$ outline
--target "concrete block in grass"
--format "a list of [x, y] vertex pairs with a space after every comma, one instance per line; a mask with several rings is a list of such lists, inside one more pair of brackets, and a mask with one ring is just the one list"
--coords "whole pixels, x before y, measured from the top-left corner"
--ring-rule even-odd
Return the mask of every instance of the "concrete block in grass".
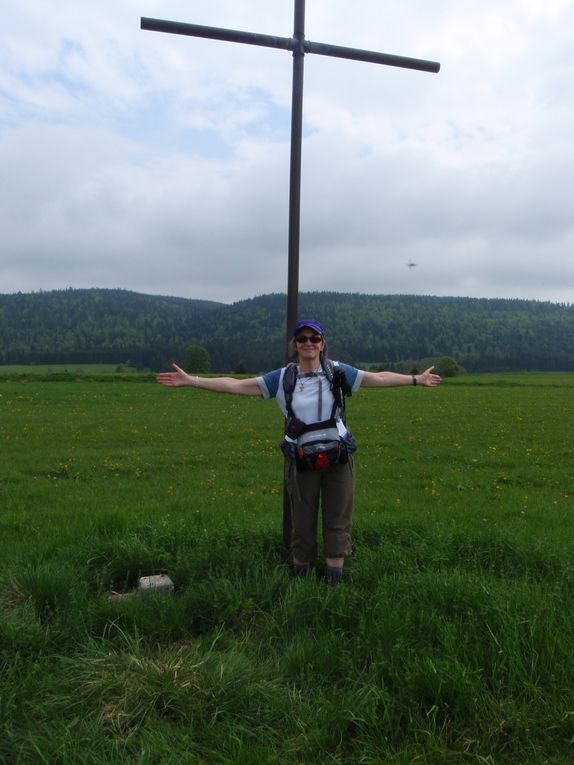
[[138, 590], [139, 593], [144, 595], [151, 592], [164, 594], [168, 595], [172, 595], [174, 591], [174, 584], [168, 575], [160, 574], [161, 575], [144, 576], [139, 579]]

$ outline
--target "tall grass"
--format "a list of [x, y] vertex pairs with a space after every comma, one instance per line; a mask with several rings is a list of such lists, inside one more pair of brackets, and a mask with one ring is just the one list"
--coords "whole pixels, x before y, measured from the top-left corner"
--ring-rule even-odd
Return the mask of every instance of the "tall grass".
[[[434, 391], [365, 391], [349, 401], [349, 420], [360, 445], [354, 556], [348, 561], [345, 585], [335, 591], [323, 584], [321, 560], [309, 580], [296, 582], [279, 560], [282, 485], [279, 451], [281, 419], [274, 405], [192, 391], [166, 391], [153, 385], [11, 382], [0, 385], [1, 444], [0, 577], [0, 657], [2, 661], [0, 763], [29, 763], [387, 763], [391, 765], [461, 763], [565, 764], [574, 761], [573, 471], [571, 425], [573, 382], [561, 375], [465, 378]], [[109, 592], [133, 589], [139, 576], [167, 572], [174, 581], [176, 594], [109, 601]]]

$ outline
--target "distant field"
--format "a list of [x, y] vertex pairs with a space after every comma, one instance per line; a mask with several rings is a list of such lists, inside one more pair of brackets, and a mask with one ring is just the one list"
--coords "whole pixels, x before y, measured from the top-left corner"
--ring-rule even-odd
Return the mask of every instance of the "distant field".
[[477, 385], [488, 385], [505, 386], [510, 385], [556, 387], [574, 387], [574, 373], [570, 372], [540, 372], [520, 373], [516, 373], [494, 373], [472, 374], [464, 375], [446, 380], [448, 384]]
[[[295, 583], [279, 560], [282, 495], [280, 440], [282, 418], [274, 403], [140, 383], [0, 381], [0, 658], [2, 669], [0, 763], [256, 765], [327, 763], [334, 765], [566, 765], [574, 760], [574, 471], [573, 454], [574, 375], [467, 375], [432, 390], [412, 388], [360, 392], [348, 402], [349, 423], [358, 441], [355, 553], [348, 563], [346, 584], [334, 592], [323, 585], [321, 560], [309, 581]], [[175, 584], [175, 597], [109, 602], [108, 593], [130, 591], [141, 575], [168, 572]]]
[[0, 376], [3, 374], [38, 374], [61, 373], [65, 372], [74, 373], [86, 373], [90, 374], [97, 373], [116, 372], [121, 371], [125, 372], [136, 371], [131, 368], [116, 364], [87, 364], [83, 365], [67, 364], [49, 364], [27, 365], [4, 365], [0, 364]]

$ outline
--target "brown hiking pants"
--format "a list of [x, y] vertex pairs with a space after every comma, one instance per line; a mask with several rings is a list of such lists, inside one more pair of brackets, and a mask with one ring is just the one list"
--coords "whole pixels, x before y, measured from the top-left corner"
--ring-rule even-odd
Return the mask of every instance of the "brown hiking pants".
[[290, 502], [292, 527], [291, 550], [293, 557], [300, 561], [311, 562], [317, 557], [317, 532], [319, 504], [321, 508], [322, 530], [325, 557], [336, 558], [349, 556], [352, 552], [351, 539], [352, 519], [354, 504], [355, 480], [355, 470], [353, 457], [349, 455], [349, 462], [336, 464], [322, 470], [298, 472], [294, 460], [285, 459], [285, 483]]

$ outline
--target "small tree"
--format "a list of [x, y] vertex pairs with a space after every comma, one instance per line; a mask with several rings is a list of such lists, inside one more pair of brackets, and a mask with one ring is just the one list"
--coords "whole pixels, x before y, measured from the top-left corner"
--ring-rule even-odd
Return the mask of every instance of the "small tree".
[[187, 347], [184, 354], [184, 369], [189, 372], [198, 373], [208, 373], [211, 369], [211, 360], [208, 352], [203, 346], [192, 344]]
[[450, 357], [445, 356], [440, 359], [437, 365], [437, 371], [441, 376], [445, 378], [454, 377], [458, 376], [460, 372], [460, 368], [456, 361]]

